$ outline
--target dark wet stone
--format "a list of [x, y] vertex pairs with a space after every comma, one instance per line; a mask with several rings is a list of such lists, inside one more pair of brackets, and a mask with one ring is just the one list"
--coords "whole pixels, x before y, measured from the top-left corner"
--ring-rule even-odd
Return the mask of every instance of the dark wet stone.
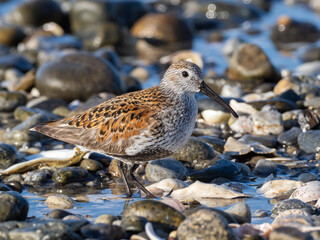
[[305, 132], [301, 133], [298, 137], [298, 144], [301, 149], [307, 153], [315, 153], [320, 151], [320, 130], [312, 130]]
[[47, 216], [54, 219], [61, 219], [67, 216], [72, 215], [73, 215], [73, 214], [67, 211], [60, 209], [54, 209], [48, 213]]
[[285, 91], [278, 95], [277, 98], [284, 99], [289, 100], [287, 101], [295, 102], [301, 100], [300, 96], [295, 93], [297, 92], [295, 92], [291, 89], [289, 89]]
[[84, 226], [80, 229], [81, 233], [82, 236], [87, 239], [105, 239], [116, 240], [121, 239], [124, 235], [124, 233], [121, 227], [113, 225], [104, 224], [100, 223], [101, 224], [89, 224]]
[[204, 182], [211, 182], [213, 179], [221, 177], [232, 179], [236, 178], [241, 177], [241, 167], [236, 163], [232, 162], [228, 160], [219, 160], [216, 164], [210, 167], [195, 171], [189, 174], [190, 179], [195, 180], [193, 181], [198, 180]]
[[94, 223], [96, 224], [100, 223], [107, 224], [112, 224], [114, 220], [115, 221], [118, 218], [114, 216], [109, 214], [102, 214], [104, 215], [99, 215], [101, 216], [97, 217]]
[[0, 183], [0, 191], [5, 191], [3, 192], [8, 191], [12, 191], [12, 189], [8, 186], [5, 184]]
[[290, 209], [301, 209], [311, 214], [313, 214], [314, 211], [310, 205], [300, 200], [296, 199], [287, 199], [276, 203], [273, 208], [272, 210], [273, 214], [278, 215], [282, 212], [283, 212]]
[[143, 218], [152, 223], [155, 228], [160, 228], [166, 231], [171, 231], [177, 228], [184, 219], [184, 215], [173, 208], [163, 203], [153, 200], [141, 200], [143, 201], [138, 201], [131, 204], [125, 211], [123, 215], [123, 219], [127, 217], [135, 216]]
[[[74, 53], [64, 56], [58, 61], [49, 62], [41, 66], [36, 73], [36, 86], [42, 94], [52, 98], [61, 98], [67, 101], [71, 101], [75, 99], [85, 100], [95, 93], [104, 92], [109, 92], [117, 94], [123, 93], [125, 89], [124, 83], [119, 74], [111, 64], [88, 53], [82, 52]], [[61, 89], [65, 89], [62, 92]]]
[[226, 212], [234, 218], [239, 224], [250, 223], [251, 221], [251, 210], [249, 206], [244, 202], [240, 202], [232, 206], [225, 210], [225, 212]]
[[17, 181], [6, 181], [5, 183], [7, 187], [13, 190], [14, 191], [21, 193], [23, 189], [23, 187], [21, 183]]
[[266, 210], [263, 210], [259, 209], [255, 211], [254, 210], [253, 217], [256, 218], [261, 218], [266, 217], [270, 215], [270, 212]]
[[14, 116], [16, 120], [23, 121], [27, 120], [30, 116], [32, 116], [36, 114], [40, 114], [49, 118], [53, 119], [57, 118], [57, 116], [49, 112], [39, 109], [34, 108], [30, 108], [23, 106], [19, 106], [21, 107], [17, 107], [14, 111]]
[[[214, 6], [210, 5], [213, 1], [202, 1], [192, 2], [188, 1], [183, 5], [185, 10], [191, 15], [190, 17], [197, 30], [210, 29], [215, 29], [219, 28], [224, 29], [239, 27], [242, 23], [251, 19], [256, 19], [260, 17], [262, 12], [256, 6], [252, 6], [252, 2], [245, 4], [241, 3], [241, 1], [215, 1]], [[227, 14], [229, 17], [226, 19], [214, 17], [213, 16], [218, 16], [222, 14]], [[211, 15], [212, 17], [207, 17]]]
[[230, 60], [229, 66], [227, 72], [228, 77], [233, 80], [239, 81], [243, 81], [248, 82], [247, 87], [248, 90], [253, 89], [266, 80], [275, 82], [279, 77], [273, 67], [267, 56], [259, 46], [252, 44], [243, 43], [235, 51]]
[[278, 19], [276, 26], [272, 27], [271, 34], [271, 39], [277, 48], [283, 49], [290, 50], [294, 49], [301, 45], [301, 43], [308, 43], [317, 41], [319, 39], [320, 35], [319, 29], [311, 23], [305, 22], [300, 22], [291, 18], [287, 16], [283, 16]]
[[272, 230], [269, 234], [269, 239], [272, 240], [286, 240], [290, 239], [291, 240], [309, 240], [313, 239], [310, 234], [311, 233], [306, 232], [306, 233], [300, 231], [296, 228], [287, 226], [282, 226], [284, 227], [279, 227]]
[[25, 180], [24, 179], [21, 174], [12, 174], [8, 176], [3, 179], [4, 181], [5, 182], [16, 181], [20, 183], [21, 183]]
[[114, 1], [108, 1], [86, 0], [82, 0], [74, 3], [70, 13], [70, 17], [71, 25], [73, 32], [81, 31], [81, 29], [91, 26], [98, 25], [105, 22], [109, 20], [115, 21], [118, 25], [123, 26], [130, 27], [142, 16], [146, 13], [148, 9], [148, 5], [141, 1], [134, 0]]
[[20, 92], [14, 92], [0, 91], [0, 112], [10, 112], [12, 111], [19, 106], [25, 105], [27, 101], [26, 95]]
[[95, 50], [105, 46], [115, 45], [119, 40], [120, 38], [120, 31], [119, 26], [114, 23], [110, 21], [106, 21], [104, 22], [100, 22], [96, 24], [82, 27], [79, 31], [75, 32], [75, 35], [79, 38], [80, 38], [83, 44], [85, 49], [91, 50]]
[[17, 55], [6, 55], [4, 56], [0, 56], [0, 71], [6, 70], [10, 68], [14, 68], [17, 69], [22, 72], [26, 72], [32, 69], [33, 67], [31, 63], [25, 58], [21, 56]]
[[298, 182], [299, 181], [302, 181], [304, 183], [311, 182], [309, 181], [314, 181], [318, 180], [318, 177], [315, 175], [311, 173], [303, 173], [301, 174], [297, 177]]
[[0, 143], [0, 168], [5, 169], [9, 167], [15, 163], [17, 156], [17, 152], [15, 147], [11, 145], [3, 143]]
[[101, 163], [97, 161], [89, 159], [85, 159], [81, 161], [80, 166], [81, 167], [89, 171], [95, 172], [102, 169], [103, 167]]
[[200, 210], [204, 209], [208, 211], [212, 211], [217, 213], [223, 216], [228, 223], [228, 224], [233, 223], [237, 223], [237, 221], [228, 213], [224, 211], [217, 208], [210, 208], [201, 206], [193, 208], [189, 209], [188, 209], [184, 212], [186, 217], [187, 217], [195, 213]]
[[270, 135], [262, 135], [258, 136], [252, 135], [244, 135], [244, 136], [240, 138], [240, 140], [247, 141], [249, 141], [258, 142], [267, 147], [272, 148], [276, 147], [277, 141], [277, 140], [276, 136]]
[[260, 110], [266, 105], [270, 105], [275, 107], [278, 111], [282, 113], [288, 111], [292, 110], [297, 109], [297, 105], [293, 102], [285, 99], [277, 98], [273, 98], [273, 99], [264, 100], [252, 101], [247, 103], [255, 108], [255, 109]]
[[35, 114], [16, 126], [8, 132], [5, 133], [3, 137], [3, 141], [6, 143], [11, 144], [17, 147], [21, 147], [24, 143], [28, 143], [37, 141], [43, 138], [44, 136], [36, 132], [28, 130], [33, 127], [40, 122], [48, 121], [53, 119], [49, 119], [41, 114]]
[[297, 140], [300, 133], [302, 132], [300, 128], [294, 127], [289, 130], [285, 132], [278, 136], [277, 141], [281, 144], [289, 146], [295, 145], [297, 144]]
[[21, 2], [10, 14], [10, 21], [18, 25], [28, 26], [32, 25], [33, 26], [40, 26], [46, 23], [50, 22], [63, 23], [64, 18], [63, 13], [59, 5], [56, 1], [50, 0], [43, 1], [41, 0], [30, 0], [32, 1]]
[[188, 26], [185, 21], [179, 18], [174, 15], [159, 13], [149, 13], [137, 20], [131, 29], [131, 34], [137, 39], [137, 49], [139, 56], [151, 62], [156, 62], [160, 57], [171, 54], [173, 52], [184, 49], [190, 49], [192, 45], [192, 34]]
[[141, 82], [136, 78], [131, 76], [125, 76], [123, 77], [126, 87], [126, 92], [131, 92], [138, 91], [143, 89]]
[[43, 171], [39, 170], [41, 171], [33, 171], [29, 172], [25, 175], [24, 180], [26, 184], [34, 185], [46, 183], [47, 181], [47, 174]]
[[18, 239], [22, 240], [33, 239], [51, 239], [72, 240], [77, 240], [81, 239], [80, 236], [73, 232], [69, 226], [67, 224], [60, 220], [50, 220], [44, 221], [43, 220], [23, 226], [10, 231], [9, 234], [10, 239]]
[[216, 212], [211, 211], [206, 209], [201, 209], [194, 213], [190, 215], [182, 222], [178, 228], [177, 233], [177, 238], [180, 240], [194, 239], [215, 240], [228, 240], [237, 239], [235, 234], [232, 229], [228, 225], [228, 223], [224, 217]]
[[48, 98], [44, 96], [40, 96], [42, 97], [35, 98], [29, 101], [28, 102], [26, 106], [26, 107], [34, 109], [38, 109], [43, 110], [47, 112], [51, 112], [55, 110], [56, 108], [61, 107], [68, 107], [68, 103], [65, 101], [61, 99], [53, 98]]
[[104, 48], [100, 48], [96, 51], [94, 53], [95, 56], [106, 60], [110, 62], [115, 68], [119, 70], [121, 67], [121, 62], [120, 58], [115, 50], [111, 48], [105, 47]]
[[28, 212], [29, 208], [29, 204], [28, 203], [19, 193], [12, 191], [8, 191], [6, 192], [1, 192], [0, 195], [0, 221], [18, 220], [23, 221], [26, 219]]
[[138, 233], [139, 232], [143, 232], [145, 228], [145, 224], [147, 223], [147, 219], [143, 218], [144, 217], [134, 216], [129, 216], [122, 219], [121, 224], [122, 229], [123, 229], [127, 232], [134, 232]]
[[168, 159], [161, 159], [150, 161], [147, 165], [145, 170], [147, 179], [150, 181], [154, 182], [158, 182], [164, 179], [170, 178], [175, 179], [179, 179], [184, 180], [186, 176], [186, 171], [187, 173], [186, 167], [180, 162], [174, 159], [166, 158]]
[[298, 122], [300, 126], [300, 127], [304, 132], [314, 128], [318, 127], [320, 123], [320, 114], [319, 110], [315, 109], [314, 110], [308, 109], [306, 109], [301, 112], [299, 112], [297, 118], [298, 118]]
[[56, 183], [62, 184], [66, 184], [72, 182], [79, 182], [83, 181], [87, 179], [89, 175], [87, 170], [81, 167], [64, 167], [53, 173], [52, 180]]
[[320, 47], [312, 46], [310, 48], [310, 46], [306, 48], [300, 48], [299, 51], [299, 57], [302, 62], [309, 62], [316, 61], [320, 60]]
[[25, 36], [25, 35], [22, 29], [16, 26], [12, 25], [0, 25], [0, 44], [7, 46], [16, 46], [18, 43], [22, 41]]
[[176, 160], [183, 161], [191, 162], [194, 160], [209, 160], [214, 158], [215, 154], [214, 155], [214, 150], [206, 143], [202, 141], [194, 139], [189, 139], [185, 145], [176, 152], [173, 156]]
[[253, 168], [253, 173], [256, 175], [260, 176], [265, 177], [273, 173], [276, 173], [276, 164], [271, 161], [264, 159], [259, 159], [257, 163], [254, 169]]
[[195, 139], [198, 139], [209, 144], [213, 149], [221, 153], [222, 151], [223, 153], [224, 149], [225, 140], [222, 139], [214, 136], [200, 136]]
[[77, 38], [71, 35], [67, 35], [59, 36], [40, 36], [36, 38], [37, 39], [33, 41], [37, 41], [37, 50], [47, 50], [45, 51], [56, 49], [60, 49], [58, 50], [65, 49], [81, 49], [82, 45], [81, 41]]

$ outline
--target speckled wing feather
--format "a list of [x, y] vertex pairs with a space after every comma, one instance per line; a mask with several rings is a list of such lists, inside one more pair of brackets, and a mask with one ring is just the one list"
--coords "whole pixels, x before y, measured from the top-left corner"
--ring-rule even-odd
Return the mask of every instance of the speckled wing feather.
[[[101, 150], [112, 155], [125, 155], [125, 149], [132, 144], [132, 137], [137, 136], [142, 134], [146, 135], [154, 134], [154, 127], [157, 123], [155, 117], [159, 112], [161, 104], [167, 102], [163, 98], [154, 98], [161, 93], [155, 87], [137, 92], [127, 94], [111, 99], [75, 116], [44, 125], [39, 125], [32, 129], [56, 139], [77, 145], [86, 147], [90, 150]], [[151, 102], [150, 99], [158, 99], [158, 103]]]

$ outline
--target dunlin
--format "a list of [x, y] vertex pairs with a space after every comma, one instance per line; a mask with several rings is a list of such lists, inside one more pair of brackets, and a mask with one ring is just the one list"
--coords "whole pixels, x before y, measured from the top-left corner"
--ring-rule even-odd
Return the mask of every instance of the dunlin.
[[99, 152], [117, 159], [119, 167], [128, 195], [132, 195], [126, 176], [123, 171], [123, 163], [128, 165], [127, 173], [141, 190], [145, 192], [147, 196], [153, 197], [134, 176], [133, 170], [140, 163], [170, 156], [178, 149], [186, 143], [193, 131], [198, 110], [195, 93], [200, 92], [205, 94], [225, 107], [236, 117], [238, 116], [231, 107], [203, 82], [201, 69], [191, 62], [181, 61], [171, 65], [166, 72], [158, 86], [139, 91], [121, 95], [104, 102], [80, 114], [44, 125], [38, 125], [31, 129], [51, 137], [69, 143], [83, 147], [91, 151]]

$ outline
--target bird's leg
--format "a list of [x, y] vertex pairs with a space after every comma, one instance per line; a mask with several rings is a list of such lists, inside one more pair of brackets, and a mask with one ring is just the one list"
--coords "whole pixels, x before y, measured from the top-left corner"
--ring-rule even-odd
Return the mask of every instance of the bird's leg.
[[123, 166], [123, 162], [119, 160], [117, 160], [117, 162], [118, 168], [121, 174], [121, 176], [126, 188], [126, 192], [129, 198], [130, 197], [132, 196], [132, 193], [129, 186], [128, 180], [125, 174], [124, 175]]
[[138, 181], [133, 172], [134, 172], [134, 170], [140, 165], [136, 164], [133, 164], [129, 169], [129, 173], [132, 179], [133, 180], [134, 180], [138, 188], [144, 192], [148, 198], [157, 198], [150, 192]]

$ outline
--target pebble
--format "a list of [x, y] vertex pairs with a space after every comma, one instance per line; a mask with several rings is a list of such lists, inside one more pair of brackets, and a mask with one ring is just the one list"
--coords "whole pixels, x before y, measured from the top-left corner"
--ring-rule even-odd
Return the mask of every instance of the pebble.
[[139, 216], [131, 215], [133, 216], [128, 216], [123, 218], [121, 222], [121, 228], [125, 230], [127, 232], [136, 232], [134, 233], [142, 232], [144, 231], [147, 220], [144, 218]]
[[214, 158], [215, 154], [214, 155], [214, 150], [206, 143], [202, 141], [194, 139], [189, 139], [186, 144], [173, 154], [173, 158], [180, 161], [192, 162], [194, 160], [199, 160], [197, 161], [205, 160], [209, 160]]
[[310, 202], [318, 200], [320, 197], [320, 181], [310, 181], [312, 182], [308, 182], [302, 186], [298, 187], [291, 195], [290, 198], [295, 198], [307, 203]]
[[270, 134], [277, 135], [281, 134], [283, 131], [283, 127], [282, 116], [279, 112], [275, 111], [262, 112], [262, 111], [256, 113], [252, 115], [253, 127], [253, 133], [259, 135], [266, 135]]
[[112, 216], [114, 215], [107, 214], [103, 214], [103, 215], [98, 216], [95, 221], [94, 223], [96, 224], [100, 223], [107, 224], [111, 225], [112, 224], [115, 219], [116, 221], [116, 217]]
[[226, 220], [223, 216], [216, 212], [204, 209], [201, 209], [190, 215], [182, 222], [178, 228], [177, 233], [177, 238], [182, 240], [193, 239], [202, 239], [223, 240], [227, 240], [238, 239], [232, 229], [228, 226], [228, 222]]
[[285, 132], [284, 132], [278, 136], [277, 141], [281, 144], [288, 146], [296, 145], [297, 143], [299, 134], [301, 134], [301, 129], [297, 127], [294, 127], [289, 130]]
[[[135, 22], [131, 29], [131, 35], [139, 39], [137, 42], [137, 50], [140, 56], [145, 59], [152, 62], [157, 60], [161, 57], [172, 53], [173, 52], [184, 49], [190, 49], [192, 42], [192, 34], [189, 27], [183, 19], [181, 19], [174, 15], [161, 13], [148, 13]], [[146, 39], [151, 39], [148, 41], [144, 40]], [[165, 44], [159, 44], [160, 43], [167, 43]]]
[[264, 159], [259, 159], [253, 170], [253, 173], [256, 175], [264, 177], [268, 176], [273, 173], [276, 173], [277, 168], [276, 164], [271, 161]]
[[15, 46], [20, 42], [22, 41], [25, 36], [23, 29], [17, 26], [7, 24], [5, 25], [0, 25], [0, 44], [7, 46]]
[[32, 172], [28, 172], [24, 177], [24, 179], [25, 183], [33, 185], [41, 184], [46, 183], [48, 179], [47, 174], [43, 171], [30, 171]]
[[236, 48], [230, 60], [229, 67], [227, 71], [228, 77], [231, 79], [245, 81], [250, 83], [247, 83], [247, 88], [252, 89], [262, 83], [261, 79], [269, 80], [275, 76], [277, 77], [274, 69], [266, 54], [264, 52], [259, 46], [253, 44], [243, 43]]
[[304, 240], [311, 239], [311, 235], [309, 233], [305, 233], [300, 231], [293, 227], [289, 227], [289, 226], [287, 227], [281, 227], [273, 229], [270, 233], [269, 238], [271, 240], [285, 240], [289, 239], [296, 240]]
[[309, 131], [300, 133], [298, 137], [298, 144], [300, 148], [301, 149], [307, 153], [315, 153], [320, 151], [320, 130], [311, 130]]
[[190, 202], [196, 201], [201, 202], [202, 198], [216, 198], [227, 199], [242, 198], [248, 197], [250, 196], [236, 191], [228, 187], [220, 185], [218, 185], [210, 183], [203, 183], [199, 181], [196, 181], [189, 186], [185, 188], [176, 190], [173, 191], [170, 196], [181, 201]]
[[15, 163], [17, 158], [17, 151], [15, 147], [11, 145], [3, 143], [0, 143], [0, 168], [5, 169], [9, 167]]
[[94, 160], [89, 159], [85, 159], [81, 161], [80, 166], [81, 167], [89, 171], [96, 172], [102, 169], [103, 169], [103, 165], [99, 162]]
[[307, 22], [301, 22], [291, 18], [288, 16], [282, 16], [278, 18], [277, 23], [272, 27], [271, 34], [271, 39], [276, 46], [278, 48], [286, 50], [291, 50], [297, 48], [301, 43], [314, 42], [319, 39], [320, 35], [318, 28], [311, 23]]
[[184, 188], [188, 186], [188, 185], [189, 184], [184, 181], [176, 179], [171, 179], [171, 178], [169, 179], [164, 179], [158, 182], [153, 184], [146, 187], [146, 189], [155, 195], [159, 195], [161, 196], [169, 194], [172, 190], [180, 189]]
[[296, 189], [304, 185], [301, 181], [287, 180], [283, 179], [285, 180], [272, 180], [267, 182], [262, 185], [263, 186], [256, 191], [259, 193], [263, 193], [264, 196], [268, 198], [272, 198], [276, 197], [285, 196], [292, 193], [294, 189]]
[[107, 224], [100, 223], [98, 224], [88, 224], [80, 228], [81, 234], [82, 236], [87, 239], [101, 239], [120, 240], [124, 235], [124, 233], [121, 227]]
[[293, 199], [288, 199], [281, 201], [277, 202], [273, 207], [272, 212], [273, 214], [278, 215], [285, 211], [292, 209], [300, 209], [312, 214], [314, 213], [312, 206], [298, 199], [297, 199], [291, 198]]
[[205, 136], [200, 136], [195, 139], [197, 139], [207, 143], [216, 151], [221, 152], [219, 153], [223, 152], [224, 146], [225, 145], [225, 141], [223, 139], [213, 136], [209, 136], [203, 135]]
[[123, 219], [129, 217], [135, 216], [143, 218], [152, 223], [156, 226], [164, 230], [169, 232], [176, 229], [185, 218], [184, 215], [173, 208], [163, 203], [153, 200], [142, 200], [133, 203], [124, 211], [123, 215]]
[[60, 220], [49, 220], [45, 221], [41, 220], [34, 223], [28, 223], [24, 224], [19, 228], [13, 227], [15, 228], [8, 233], [9, 239], [19, 239], [23, 240], [32, 239], [46, 239], [44, 238], [51, 239], [78, 239], [81, 237], [72, 231], [70, 227], [64, 222]]
[[35, 114], [24, 121], [17, 125], [9, 131], [6, 132], [3, 136], [3, 140], [5, 143], [13, 145], [17, 147], [22, 147], [25, 143], [35, 142], [43, 138], [44, 136], [38, 133], [28, 130], [33, 127], [40, 122], [51, 120], [48, 117], [41, 114]]
[[249, 206], [244, 202], [240, 202], [236, 204], [225, 210], [226, 214], [227, 213], [236, 220], [239, 224], [250, 223], [251, 221], [251, 210]]
[[186, 177], [187, 168], [180, 162], [174, 159], [166, 158], [168, 159], [162, 159], [150, 161], [147, 165], [145, 169], [146, 176], [149, 181], [154, 182], [158, 182], [164, 179], [170, 178], [175, 179], [179, 179], [184, 180]]
[[[123, 80], [115, 68], [108, 62], [96, 57], [86, 52], [77, 52], [68, 54], [55, 61], [49, 62], [44, 64], [39, 67], [36, 73], [36, 86], [40, 93], [51, 98], [58, 98], [70, 101], [77, 99], [83, 100], [87, 100], [91, 95], [102, 92], [110, 92], [116, 94], [122, 94], [125, 90], [125, 86]], [[60, 91], [62, 86], [63, 86], [64, 91]]]
[[304, 173], [300, 174], [297, 178], [297, 180], [302, 182], [305, 183], [312, 181], [318, 180], [318, 176], [314, 174], [310, 173]]
[[49, 217], [55, 219], [62, 219], [67, 216], [70, 215], [72, 215], [72, 213], [66, 211], [61, 209], [54, 209], [50, 211], [47, 215]]
[[20, 92], [14, 92], [0, 91], [0, 112], [10, 112], [14, 111], [17, 107], [25, 105], [27, 101], [26, 95]]
[[52, 179], [55, 183], [62, 184], [66, 184], [72, 182], [78, 182], [85, 181], [88, 177], [89, 175], [87, 170], [81, 167], [64, 167], [53, 173]]
[[241, 167], [236, 163], [226, 160], [220, 159], [215, 165], [199, 170], [195, 171], [191, 173], [190, 173], [188, 177], [193, 180], [198, 180], [204, 182], [210, 182], [215, 179], [221, 177], [223, 177], [229, 179], [241, 178], [240, 173], [241, 175]]
[[54, 196], [50, 196], [46, 199], [45, 203], [47, 204], [50, 209], [72, 209], [74, 204], [74, 201], [70, 198], [66, 196], [61, 195], [58, 195]]
[[14, 220], [22, 221], [26, 220], [29, 208], [29, 204], [25, 198], [23, 196], [16, 192], [12, 191], [8, 191], [4, 192], [0, 192], [0, 222]]
[[[31, 26], [40, 26], [43, 24], [50, 22], [62, 23], [64, 18], [63, 13], [58, 3], [52, 0], [45, 1], [34, 0], [26, 2], [22, 2], [10, 13], [9, 20], [13, 23], [18, 25]], [[39, 11], [40, 8], [44, 11]]]

